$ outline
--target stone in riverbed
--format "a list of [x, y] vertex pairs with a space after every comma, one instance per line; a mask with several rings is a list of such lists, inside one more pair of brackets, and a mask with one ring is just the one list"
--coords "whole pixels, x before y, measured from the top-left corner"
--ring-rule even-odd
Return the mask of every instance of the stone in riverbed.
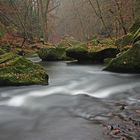
[[55, 47], [50, 47], [48, 48], [42, 48], [38, 53], [39, 57], [44, 61], [56, 61], [67, 60], [70, 58], [66, 57], [66, 51], [65, 50], [67, 49], [63, 48]]
[[115, 58], [110, 62], [105, 70], [107, 70], [117, 72], [133, 73], [140, 73], [140, 41], [139, 41], [135, 43], [132, 48], [127, 51], [122, 53]]
[[39, 84], [44, 85], [48, 84], [48, 76], [45, 70], [40, 65], [36, 64], [35, 64], [29, 60], [28, 60], [21, 56], [16, 55], [12, 53], [5, 53], [7, 54], [0, 55], [0, 86], [15, 86], [32, 85], [37, 85]]
[[67, 56], [77, 60], [80, 62], [82, 61], [86, 61], [90, 59], [88, 55], [88, 47], [87, 49], [86, 44], [79, 44], [73, 47], [71, 47], [66, 50], [66, 54]]
[[112, 58], [116, 57], [116, 56], [119, 52], [120, 51], [116, 48], [106, 48], [104, 49], [102, 51], [102, 49], [96, 52], [89, 53], [90, 56], [92, 61], [94, 61], [98, 62], [103, 63], [106, 58]]

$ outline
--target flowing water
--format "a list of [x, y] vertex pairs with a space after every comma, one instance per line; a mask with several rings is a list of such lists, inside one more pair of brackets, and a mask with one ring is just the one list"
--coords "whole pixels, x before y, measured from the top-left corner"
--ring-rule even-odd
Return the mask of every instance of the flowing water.
[[[38, 62], [45, 67], [50, 77], [48, 86], [9, 87], [0, 88], [0, 140], [101, 140], [108, 139], [104, 134], [103, 126], [97, 121], [92, 122], [95, 119], [102, 121], [107, 119], [106, 115], [111, 111], [116, 109], [118, 107], [117, 103], [134, 104], [139, 105], [140, 101], [140, 75], [136, 74], [123, 74], [107, 72], [102, 70], [105, 66], [97, 65], [78, 65], [66, 62]], [[33, 61], [37, 62], [39, 61], [36, 57]]]

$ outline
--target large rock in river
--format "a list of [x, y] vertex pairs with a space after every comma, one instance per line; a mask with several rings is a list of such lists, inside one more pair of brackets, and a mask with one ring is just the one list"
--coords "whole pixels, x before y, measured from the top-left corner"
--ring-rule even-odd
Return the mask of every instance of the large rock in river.
[[54, 47], [49, 47], [47, 48], [43, 48], [39, 50], [38, 54], [39, 56], [42, 60], [43, 61], [55, 61], [68, 60], [69, 59], [66, 55], [66, 50], [65, 52], [66, 48]]
[[108, 65], [106, 69], [107, 70], [117, 72], [133, 73], [140, 73], [140, 41], [139, 41], [135, 43], [132, 48], [127, 51], [122, 53], [112, 60]]
[[100, 48], [100, 50], [96, 51], [89, 52], [89, 55], [92, 61], [94, 62], [103, 63], [106, 58], [112, 58], [116, 57], [116, 56], [119, 52], [120, 51], [116, 48], [103, 48], [105, 49]]
[[18, 86], [29, 85], [42, 84], [40, 85], [48, 84], [48, 76], [44, 68], [37, 64], [35, 64], [29, 60], [28, 60], [21, 56], [16, 55], [12, 53], [5, 53], [7, 54], [0, 55], [0, 86]]
[[85, 61], [90, 60], [88, 53], [88, 47], [87, 49], [86, 44], [81, 44], [83, 43], [76, 45], [67, 49], [66, 52], [66, 54], [67, 56], [76, 60], [78, 60], [78, 62], [82, 62]]
[[95, 46], [91, 49], [88, 48], [87, 44], [79, 44], [75, 46], [67, 49], [66, 52], [66, 54], [67, 56], [72, 58], [78, 60], [78, 62], [84, 62], [99, 63], [103, 63], [104, 61], [104, 59], [108, 58], [112, 58], [116, 57], [116, 56], [119, 52], [120, 51], [116, 48], [110, 48], [98, 46]]

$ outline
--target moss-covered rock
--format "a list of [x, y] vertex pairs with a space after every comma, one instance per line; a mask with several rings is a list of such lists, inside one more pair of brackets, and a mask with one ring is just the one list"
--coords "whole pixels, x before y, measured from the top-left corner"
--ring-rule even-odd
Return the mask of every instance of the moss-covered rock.
[[48, 84], [48, 76], [46, 72], [40, 65], [36, 64], [35, 64], [29, 60], [28, 60], [21, 56], [16, 55], [12, 53], [7, 53], [3, 55], [0, 55], [0, 86], [21, 86], [26, 85], [43, 84]]
[[98, 45], [94, 46], [93, 47], [90, 43], [90, 47], [89, 45], [84, 43], [82, 45], [82, 43], [75, 46], [67, 49], [66, 51], [66, 55], [81, 62], [83, 61], [84, 62], [86, 61], [92, 63], [103, 63], [104, 61], [104, 59], [108, 58], [112, 58], [116, 57], [116, 56], [119, 52], [119, 51], [114, 45], [110, 44], [109, 46], [105, 44], [102, 42], [101, 41]]
[[133, 46], [132, 48], [125, 52], [123, 52], [120, 54], [110, 62], [105, 70], [107, 70], [117, 72], [124, 72], [129, 73], [127, 72], [134, 73], [140, 73], [140, 42], [136, 42]]
[[116, 56], [119, 52], [120, 51], [116, 48], [109, 48], [101, 49], [100, 47], [100, 50], [91, 52], [89, 52], [89, 55], [92, 61], [95, 62], [103, 63], [104, 61], [104, 59], [108, 58], [112, 58], [116, 57]]
[[77, 60], [80, 62], [82, 61], [86, 61], [89, 60], [88, 52], [88, 48], [87, 48], [86, 44], [79, 44], [73, 47], [71, 47], [66, 50], [66, 54], [67, 56]]
[[40, 51], [38, 53], [39, 57], [44, 61], [55, 61], [66, 60], [70, 59], [66, 56], [66, 49], [64, 48], [54, 47], [50, 47], [52, 48], [44, 48], [40, 49]]
[[119, 52], [119, 51], [115, 45], [114, 41], [110, 39], [101, 39], [99, 40], [98, 38], [98, 43], [90, 45], [88, 51], [89, 56], [92, 62], [101, 63], [105, 62], [104, 61], [104, 59], [108, 58], [112, 58], [116, 57], [116, 56]]

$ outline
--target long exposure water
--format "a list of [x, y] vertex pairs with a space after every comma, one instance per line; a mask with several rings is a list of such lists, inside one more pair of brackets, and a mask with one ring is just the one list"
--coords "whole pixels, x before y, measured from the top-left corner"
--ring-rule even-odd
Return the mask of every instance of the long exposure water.
[[124, 102], [128, 104], [139, 104], [140, 100], [140, 75], [136, 74], [123, 74], [107, 72], [101, 70], [105, 67], [101, 65], [80, 65], [74, 64], [67, 62], [41, 62], [36, 58], [32, 60], [39, 63], [44, 66], [47, 71], [49, 75], [49, 86], [34, 86], [12, 87], [6, 87], [0, 88], [0, 140], [86, 140], [102, 140], [106, 139], [103, 133], [101, 125], [97, 123], [91, 123], [91, 118], [97, 116], [102, 113], [103, 114], [107, 114], [111, 110], [112, 110], [116, 107], [112, 104], [115, 102]]

